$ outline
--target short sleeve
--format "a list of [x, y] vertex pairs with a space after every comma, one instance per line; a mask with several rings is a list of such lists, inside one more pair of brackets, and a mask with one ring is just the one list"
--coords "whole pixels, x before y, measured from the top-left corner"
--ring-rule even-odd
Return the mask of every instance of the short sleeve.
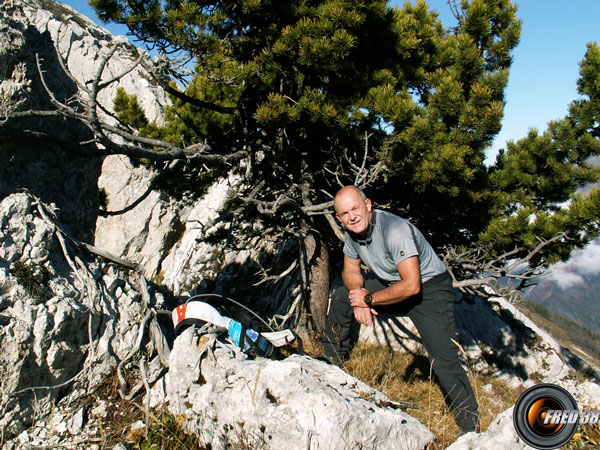
[[386, 247], [390, 254], [390, 257], [395, 265], [410, 257], [419, 255], [415, 240], [410, 226], [405, 222], [394, 222], [389, 229], [386, 238]]
[[349, 237], [346, 234], [343, 250], [344, 254], [351, 259], [360, 259], [360, 256], [356, 250], [353, 246]]

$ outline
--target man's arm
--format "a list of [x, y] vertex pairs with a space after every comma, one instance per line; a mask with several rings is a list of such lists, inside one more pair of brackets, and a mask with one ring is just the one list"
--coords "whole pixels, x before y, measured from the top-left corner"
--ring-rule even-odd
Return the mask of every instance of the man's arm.
[[[421, 288], [421, 279], [418, 256], [412, 256], [397, 264], [397, 267], [401, 280], [382, 290], [371, 294], [373, 299], [371, 306], [386, 305], [397, 303], [415, 295], [419, 293]], [[359, 307], [366, 308], [367, 306], [364, 302], [364, 298], [368, 293], [365, 289], [352, 291], [350, 296], [351, 304], [355, 308]]]
[[396, 265], [401, 278], [401, 280], [380, 291], [373, 293], [373, 305], [387, 305], [400, 302], [419, 293], [421, 289], [421, 279], [419, 261], [418, 256], [412, 256]]
[[364, 278], [362, 274], [360, 265], [361, 261], [360, 259], [356, 260], [352, 259], [345, 255], [344, 256], [344, 266], [343, 277], [344, 283], [349, 292], [349, 299], [353, 307], [355, 317], [358, 322], [367, 326], [372, 326], [372, 315], [377, 315], [376, 311], [370, 308], [363, 302], [361, 306], [354, 306], [352, 303], [354, 297], [368, 294], [367, 290], [363, 288], [364, 284]]
[[362, 288], [364, 285], [364, 279], [362, 274], [360, 265], [362, 260], [358, 259], [352, 259], [345, 255], [344, 256], [344, 267], [342, 276], [344, 283], [346, 287], [349, 291]]

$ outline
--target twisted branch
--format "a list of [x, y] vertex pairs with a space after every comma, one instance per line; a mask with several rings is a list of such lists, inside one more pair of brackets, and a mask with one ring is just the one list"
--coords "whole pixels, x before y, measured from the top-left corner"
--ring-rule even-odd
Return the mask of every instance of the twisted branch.
[[[92, 138], [79, 142], [79, 146], [93, 145], [94, 150], [83, 152], [91, 155], [102, 156], [113, 154], [121, 154], [138, 158], [145, 158], [156, 161], [168, 161], [181, 159], [198, 161], [212, 165], [232, 165], [249, 156], [246, 150], [232, 150], [224, 154], [216, 154], [207, 142], [195, 143], [186, 147], [180, 147], [161, 140], [146, 138], [133, 133], [120, 126], [113, 126], [99, 118], [99, 110], [114, 118], [113, 114], [98, 101], [98, 95], [103, 89], [116, 82], [139, 66], [149, 68], [148, 63], [144, 64], [145, 55], [141, 54], [133, 64], [107, 80], [101, 81], [109, 61], [124, 44], [118, 42], [101, 60], [94, 78], [84, 85], [75, 79], [69, 71], [60, 53], [56, 50], [60, 66], [66, 76], [76, 84], [80, 92], [76, 99], [71, 99], [66, 103], [58, 100], [48, 85], [40, 56], [36, 53], [36, 64], [41, 83], [54, 109], [48, 110], [34, 110], [7, 112], [0, 122], [0, 134], [22, 137], [41, 139], [47, 138], [71, 151], [73, 146], [62, 141], [46, 131], [32, 130], [22, 127], [10, 128], [10, 122], [29, 117], [47, 118], [52, 117], [70, 120], [83, 124], [92, 133]], [[186, 97], [186, 101], [194, 100]], [[233, 112], [221, 110], [220, 112]]]
[[[536, 247], [520, 257], [516, 256], [524, 253], [527, 249], [518, 246], [488, 261], [489, 254], [484, 248], [478, 247], [459, 253], [456, 248], [450, 246], [445, 248], [443, 260], [452, 278], [454, 287], [467, 294], [483, 294], [477, 289], [486, 285], [492, 287], [491, 284], [501, 278], [519, 281], [518, 285], [514, 287], [510, 283], [508, 291], [521, 291], [530, 285], [532, 281], [543, 275], [545, 271], [538, 266], [529, 266], [530, 261], [546, 247], [551, 244], [566, 237], [567, 232], [563, 232], [547, 240], [538, 239], [539, 243]], [[523, 271], [515, 272], [519, 267]], [[480, 274], [480, 278], [472, 278]]]

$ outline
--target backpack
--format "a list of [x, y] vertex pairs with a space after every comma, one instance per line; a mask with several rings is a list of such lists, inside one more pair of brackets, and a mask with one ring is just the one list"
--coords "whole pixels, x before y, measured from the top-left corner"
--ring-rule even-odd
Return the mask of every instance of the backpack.
[[176, 307], [171, 314], [176, 336], [189, 326], [200, 328], [209, 324], [225, 335], [227, 340], [248, 354], [269, 357], [275, 357], [281, 348], [296, 341], [301, 354], [303, 353], [301, 339], [290, 329], [276, 331], [256, 313], [240, 303], [230, 298], [217, 294], [199, 294], [191, 297], [184, 303]]

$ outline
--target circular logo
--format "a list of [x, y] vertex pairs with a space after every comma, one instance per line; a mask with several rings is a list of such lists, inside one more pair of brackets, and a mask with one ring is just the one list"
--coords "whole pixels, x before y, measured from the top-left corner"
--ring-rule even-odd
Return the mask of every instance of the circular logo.
[[532, 447], [539, 449], [555, 449], [563, 445], [570, 440], [576, 431], [579, 420], [579, 412], [576, 402], [569, 392], [559, 386], [551, 384], [539, 384], [528, 389], [520, 396], [514, 408], [513, 417], [515, 429], [523, 441]]

